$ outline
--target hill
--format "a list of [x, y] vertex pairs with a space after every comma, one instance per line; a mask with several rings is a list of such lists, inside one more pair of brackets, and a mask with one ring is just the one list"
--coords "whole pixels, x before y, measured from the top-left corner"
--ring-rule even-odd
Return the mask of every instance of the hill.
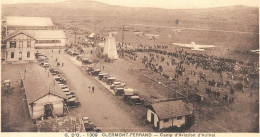
[[[173, 42], [181, 42], [190, 43], [192, 40], [199, 44], [214, 44], [219, 48], [217, 54], [226, 50], [233, 51], [235, 55], [238, 54], [243, 54], [250, 50], [257, 49], [259, 48], [259, 22], [259, 10], [257, 7], [237, 6], [224, 7], [201, 9], [171, 9], [149, 8], [139, 8], [116, 6], [106, 4], [94, 1], [66, 1], [64, 2], [56, 3], [34, 4], [36, 3], [20, 4], [12, 4], [2, 5], [2, 17], [9, 15], [22, 16], [47, 16], [51, 17], [55, 24], [61, 24], [72, 27], [76, 26], [82, 29], [96, 32], [107, 36], [107, 30], [113, 30], [119, 32], [115, 39], [121, 42], [121, 34], [123, 25], [131, 31], [138, 30], [148, 33], [157, 34], [161, 36], [156, 43], [163, 44], [169, 44]], [[184, 30], [180, 33], [175, 32], [169, 28], [147, 27], [133, 26], [133, 24], [146, 24], [160, 26], [165, 26], [189, 28], [196, 28], [212, 30], [240, 31], [243, 32], [250, 32], [253, 34], [228, 33], [192, 30]], [[155, 44], [155, 41], [151, 41], [139, 38], [130, 32], [125, 34], [125, 41], [132, 43], [139, 44], [145, 41], [150, 44]], [[221, 54], [231, 54], [230, 52]], [[171, 34], [171, 38], [167, 37]]]

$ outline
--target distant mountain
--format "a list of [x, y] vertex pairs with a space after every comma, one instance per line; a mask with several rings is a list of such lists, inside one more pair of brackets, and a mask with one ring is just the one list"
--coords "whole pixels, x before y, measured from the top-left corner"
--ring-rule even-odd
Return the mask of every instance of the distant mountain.
[[[48, 16], [52, 17], [55, 21], [59, 22], [59, 18], [69, 17], [73, 17], [77, 16], [80, 20], [83, 17], [93, 17], [86, 19], [96, 23], [92, 25], [99, 25], [103, 23], [103, 25], [112, 24], [112, 26], [118, 26], [119, 24], [123, 24], [140, 23], [145, 24], [164, 25], [169, 26], [190, 27], [194, 27], [210, 29], [238, 30], [243, 31], [258, 31], [259, 19], [259, 11], [257, 7], [250, 7], [238, 5], [238, 6], [223, 7], [202, 9], [171, 9], [149, 8], [136, 8], [130, 7], [116, 6], [110, 5], [95, 1], [64, 1], [66, 2], [54, 3], [48, 3], [38, 4], [34, 3], [22, 4], [2, 4], [2, 16], [12, 15], [23, 16]], [[180, 24], [175, 24], [175, 20], [179, 20]]]

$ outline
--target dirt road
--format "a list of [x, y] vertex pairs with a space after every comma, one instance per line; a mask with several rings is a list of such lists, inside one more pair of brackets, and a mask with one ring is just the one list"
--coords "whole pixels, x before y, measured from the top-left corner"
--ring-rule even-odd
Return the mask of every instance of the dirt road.
[[[69, 85], [71, 89], [75, 90], [77, 97], [81, 103], [81, 107], [70, 109], [71, 115], [76, 115], [80, 114], [83, 116], [88, 116], [96, 125], [100, 127], [102, 131], [107, 132], [119, 131], [121, 132], [126, 131], [130, 132], [133, 131], [137, 132], [144, 131], [153, 131], [150, 125], [144, 125], [144, 119], [140, 118], [145, 115], [145, 109], [140, 106], [131, 106], [127, 104], [119, 97], [113, 95], [92, 77], [85, 74], [81, 71], [79, 65], [72, 60], [70, 56], [64, 53], [58, 54], [55, 50], [53, 54], [49, 51], [44, 50], [43, 52], [49, 56], [50, 62], [51, 65], [56, 67], [55, 62], [56, 56], [59, 61], [64, 63], [64, 67], [58, 67], [59, 71], [60, 69], [63, 74], [62, 75], [66, 78]], [[92, 91], [89, 87], [93, 87], [92, 86], [96, 87], [94, 93]]]

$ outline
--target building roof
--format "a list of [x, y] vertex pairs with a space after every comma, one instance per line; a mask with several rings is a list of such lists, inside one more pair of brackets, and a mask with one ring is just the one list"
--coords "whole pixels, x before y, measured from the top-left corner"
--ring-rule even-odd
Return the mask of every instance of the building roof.
[[17, 30], [13, 32], [7, 36], [4, 40], [7, 40], [19, 34], [24, 34], [34, 39], [35, 39], [34, 36], [25, 31]]
[[33, 36], [36, 38], [34, 39], [65, 39], [67, 38], [64, 31], [62, 30], [25, 30], [25, 32], [27, 32]]
[[164, 119], [169, 118], [181, 116], [188, 115], [192, 114], [193, 109], [194, 111], [192, 104], [186, 104], [182, 101], [180, 100], [176, 100], [178, 101], [172, 101], [162, 102], [151, 104], [151, 105], [155, 112], [158, 116], [160, 119]]
[[[25, 90], [27, 101], [28, 104], [30, 104], [45, 96], [49, 94], [60, 97], [61, 98], [67, 99], [66, 95], [65, 94], [61, 89], [57, 82], [54, 79], [51, 74], [50, 72], [48, 78], [48, 70], [45, 71], [45, 69], [36, 64], [34, 64], [26, 68], [26, 73], [24, 70], [20, 73], [22, 74], [22, 78], [24, 78], [23, 82]], [[25, 77], [24, 75], [25, 73]]]
[[37, 121], [36, 126], [37, 124], [37, 131], [40, 132], [85, 132], [85, 131], [82, 119], [79, 115], [78, 117], [61, 117], [50, 119], [45, 120]]
[[47, 17], [33, 17], [17, 16], [7, 16], [6, 18], [6, 22], [7, 26], [19, 26], [36, 27], [44, 27], [53, 26], [53, 22], [52, 22], [51, 18]]

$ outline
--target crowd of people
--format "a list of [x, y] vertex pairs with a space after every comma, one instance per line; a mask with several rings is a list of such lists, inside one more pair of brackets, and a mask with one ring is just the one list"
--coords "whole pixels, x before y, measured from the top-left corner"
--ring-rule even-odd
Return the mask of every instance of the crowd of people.
[[[242, 84], [249, 84], [250, 82], [257, 86], [258, 86], [258, 83], [254, 83], [258, 78], [259, 74], [258, 73], [258, 64], [250, 63], [246, 64], [241, 61], [237, 61], [237, 60], [220, 57], [207, 55], [198, 53], [193, 53], [182, 50], [170, 51], [164, 50], [169, 48], [166, 46], [159, 45], [151, 46], [146, 46], [140, 45], [139, 47], [134, 49], [120, 50], [121, 55], [127, 54], [131, 56], [138, 57], [138, 52], [145, 52], [149, 55], [145, 55], [141, 60], [142, 64], [144, 64], [146, 68], [159, 74], [165, 77], [166, 79], [171, 80], [178, 81], [179, 77], [184, 76], [185, 71], [188, 73], [184, 65], [194, 66], [196, 70], [194, 71], [190, 70], [190, 77], [185, 76], [186, 77], [182, 86], [187, 88], [188, 87], [195, 90], [196, 87], [189, 84], [190, 78], [193, 76], [198, 76], [199, 80], [196, 81], [199, 86], [200, 81], [207, 82], [206, 93], [211, 93], [215, 98], [219, 98], [220, 94], [223, 92], [223, 100], [226, 102], [232, 103], [235, 98], [227, 96], [230, 94], [234, 94], [234, 88], [235, 86], [231, 84], [227, 79], [225, 83], [223, 81], [223, 74], [226, 73], [234, 82], [233, 84], [237, 83]], [[157, 62], [166, 62], [166, 65], [170, 67], [173, 66], [175, 67], [175, 73], [174, 77], [170, 77], [170, 76], [163, 72], [164, 67]], [[198, 70], [199, 67], [204, 70], [210, 70], [215, 74], [219, 75], [220, 79], [218, 80], [209, 77], [204, 73]], [[225, 91], [216, 91], [212, 89], [216, 88], [215, 87], [219, 89], [224, 87], [233, 91], [229, 93]]]

